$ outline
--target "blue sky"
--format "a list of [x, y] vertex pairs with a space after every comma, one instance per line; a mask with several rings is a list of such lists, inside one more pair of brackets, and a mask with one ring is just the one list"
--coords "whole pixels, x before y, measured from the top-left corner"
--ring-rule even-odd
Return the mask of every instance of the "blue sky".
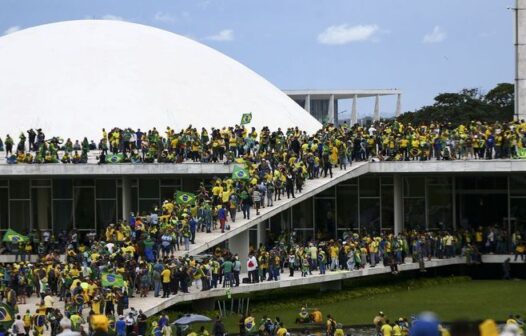
[[[404, 92], [402, 108], [405, 112], [430, 103], [438, 92], [457, 91], [465, 87], [476, 87], [486, 91], [499, 82], [512, 82], [514, 74], [513, 29], [512, 0], [325, 0], [271, 0], [261, 1], [239, 0], [30, 0], [0, 0], [0, 34], [51, 22], [88, 18], [101, 19], [119, 19], [154, 26], [188, 36], [217, 49], [243, 63], [262, 75], [282, 89], [343, 89], [400, 88]], [[395, 98], [386, 98], [381, 100], [381, 113], [386, 116], [394, 114]], [[358, 100], [359, 116], [372, 114], [373, 100]], [[350, 110], [350, 102], [343, 102], [339, 110]]]

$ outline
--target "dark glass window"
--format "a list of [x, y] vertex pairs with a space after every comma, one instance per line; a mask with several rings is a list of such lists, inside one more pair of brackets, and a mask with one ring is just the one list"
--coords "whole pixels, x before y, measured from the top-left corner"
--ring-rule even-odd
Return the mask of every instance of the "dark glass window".
[[140, 179], [139, 182], [139, 198], [159, 198], [159, 180], [157, 179]]
[[31, 224], [30, 217], [30, 200], [24, 201], [15, 201], [11, 200], [10, 203], [10, 228], [22, 234], [26, 234], [30, 228]]
[[376, 197], [380, 195], [380, 190], [379, 177], [377, 176], [367, 176], [363, 177], [360, 177], [359, 183], [360, 185], [360, 197]]
[[70, 179], [54, 179], [53, 182], [53, 198], [56, 199], [72, 199], [73, 197], [73, 188], [72, 190], [73, 181]]
[[358, 216], [359, 212], [358, 205], [358, 190], [357, 186], [341, 186], [339, 185], [337, 189], [337, 207], [338, 229], [345, 229], [350, 230], [359, 228], [359, 223]]
[[73, 200], [53, 200], [53, 221], [54, 229], [55, 233], [65, 230], [69, 232], [73, 227]]
[[24, 179], [26, 180], [11, 180], [10, 183], [10, 198], [13, 199], [29, 199], [30, 197], [29, 183], [29, 179]]
[[102, 179], [100, 180], [96, 180], [95, 187], [96, 185], [96, 194], [97, 198], [106, 199], [115, 199], [116, 197], [116, 181], [113, 179]]
[[77, 229], [90, 229], [95, 228], [95, 193], [94, 188], [75, 188], [75, 223]]

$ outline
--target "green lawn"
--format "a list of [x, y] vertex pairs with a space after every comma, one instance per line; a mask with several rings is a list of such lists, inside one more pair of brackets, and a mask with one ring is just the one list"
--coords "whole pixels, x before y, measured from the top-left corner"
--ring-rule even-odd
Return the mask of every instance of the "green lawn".
[[[509, 313], [518, 313], [522, 316], [526, 315], [526, 281], [486, 281], [468, 280], [455, 283], [441, 284], [434, 286], [411, 289], [398, 287], [386, 293], [375, 294], [373, 290], [368, 289], [372, 294], [363, 293], [360, 297], [352, 298], [353, 289], [335, 293], [326, 293], [328, 303], [323, 303], [323, 296], [314, 298], [315, 306], [321, 310], [324, 315], [332, 314], [337, 321], [346, 325], [365, 324], [370, 324], [374, 315], [381, 310], [392, 320], [402, 316], [408, 317], [422, 311], [432, 311], [438, 314], [443, 321], [450, 321], [461, 318], [465, 318], [474, 320], [479, 319], [491, 318], [504, 321]], [[294, 321], [301, 304], [300, 301], [281, 304], [274, 299], [269, 302], [259, 303], [254, 306], [253, 314], [258, 321], [264, 315], [268, 315], [273, 318], [279, 316], [289, 328], [294, 326]], [[228, 332], [238, 332], [237, 324], [239, 317], [230, 315], [225, 321]], [[312, 307], [309, 303], [309, 298], [298, 299]], [[343, 297], [338, 301], [338, 296]]]

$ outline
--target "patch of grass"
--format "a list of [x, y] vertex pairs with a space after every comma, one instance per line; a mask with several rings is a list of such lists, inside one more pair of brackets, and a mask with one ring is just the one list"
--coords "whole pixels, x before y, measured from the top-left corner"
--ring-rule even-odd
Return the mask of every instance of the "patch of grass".
[[[424, 284], [420, 284], [416, 286], [408, 286], [404, 289], [400, 286], [387, 286], [383, 289], [375, 287], [352, 291], [345, 291], [328, 294], [326, 302], [318, 298], [311, 300], [305, 297], [304, 301], [311, 307], [319, 308], [324, 315], [332, 314], [337, 321], [345, 325], [372, 324], [372, 318], [381, 310], [392, 320], [402, 316], [409, 317], [423, 311], [433, 311], [444, 321], [451, 321], [461, 318], [466, 318], [472, 320], [491, 318], [498, 320], [505, 320], [510, 313], [526, 314], [525, 296], [526, 286], [526, 281], [502, 281], [498, 280], [478, 281], [465, 280], [459, 281], [444, 282], [430, 287]], [[263, 315], [268, 315], [273, 318], [279, 316], [289, 328], [294, 327], [294, 323], [301, 305], [285, 304], [273, 301], [253, 307], [253, 314], [258, 321]], [[229, 317], [224, 321], [229, 331], [237, 331], [237, 325], [238, 317]], [[341, 295], [338, 301], [337, 294]]]
[[[461, 318], [465, 318], [474, 320], [488, 318], [505, 320], [510, 312], [526, 315], [525, 295], [526, 281], [472, 280], [467, 277], [445, 277], [447, 278], [392, 279], [388, 282], [380, 280], [368, 286], [344, 284], [343, 290], [336, 292], [320, 292], [318, 286], [309, 286], [293, 289], [269, 291], [262, 293], [252, 293], [249, 307], [258, 322], [265, 314], [272, 318], [279, 316], [286, 326], [292, 329], [300, 308], [304, 305], [319, 308], [324, 315], [332, 314], [337, 321], [346, 325], [371, 324], [373, 316], [380, 310], [393, 320], [401, 316], [409, 317], [422, 311], [434, 311], [444, 321], [450, 321]], [[237, 333], [239, 316], [235, 314], [223, 319], [228, 333]], [[187, 313], [191, 311], [191, 305], [178, 305], [168, 312], [171, 321], [183, 312]], [[213, 318], [217, 315], [217, 311], [203, 313]], [[230, 309], [230, 302], [227, 302], [227, 309]], [[204, 326], [210, 330], [211, 324]]]

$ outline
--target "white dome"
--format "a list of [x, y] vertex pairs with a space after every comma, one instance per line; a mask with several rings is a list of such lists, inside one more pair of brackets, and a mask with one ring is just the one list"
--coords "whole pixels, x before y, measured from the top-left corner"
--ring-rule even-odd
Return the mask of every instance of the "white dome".
[[169, 126], [178, 130], [191, 124], [195, 127], [219, 127], [239, 124], [243, 113], [252, 112], [252, 121], [248, 126], [260, 127], [268, 126], [272, 129], [296, 126], [309, 132], [315, 132], [322, 125], [277, 88], [260, 76], [243, 65], [219, 52], [188, 38], [152, 27], [121, 21], [84, 20], [54, 23], [23, 30], [0, 38], [0, 135], [3, 139], [8, 132], [13, 138], [30, 128], [43, 128], [47, 138], [54, 136], [77, 138], [84, 136], [97, 141], [101, 138], [101, 128], [124, 127], [147, 129], [155, 127], [160, 131]]

